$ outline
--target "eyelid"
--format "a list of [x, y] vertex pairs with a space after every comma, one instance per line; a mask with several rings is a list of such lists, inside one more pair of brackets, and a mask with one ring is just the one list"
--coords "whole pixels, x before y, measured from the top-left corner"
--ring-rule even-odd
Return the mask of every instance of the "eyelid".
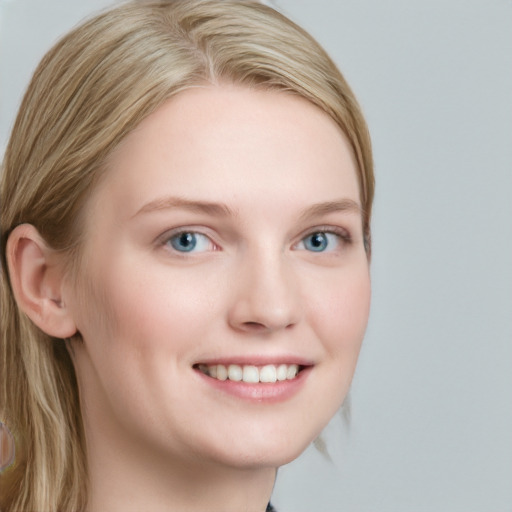
[[[204, 226], [190, 225], [186, 225], [169, 229], [164, 232], [155, 239], [155, 244], [159, 246], [166, 246], [171, 238], [182, 233], [192, 233], [207, 237], [215, 248], [214, 250], [220, 250], [220, 244], [218, 244], [212, 234], [210, 229]], [[319, 225], [309, 228], [304, 231], [297, 237], [297, 241], [291, 246], [294, 248], [306, 238], [311, 235], [317, 233], [324, 233], [337, 235], [345, 243], [352, 243], [352, 235], [348, 229], [340, 226], [328, 225]]]
[[[347, 229], [340, 226], [326, 225], [321, 226], [316, 226], [307, 230], [300, 235], [300, 239], [292, 246], [292, 250], [303, 251], [317, 255], [315, 256], [334, 254], [339, 253], [345, 249], [352, 243], [352, 238], [350, 233]], [[328, 246], [323, 250], [314, 250], [307, 248], [307, 239], [313, 235], [322, 233], [322, 234], [336, 237], [336, 242], [333, 242], [335, 246]]]
[[309, 228], [299, 235], [297, 243], [298, 243], [308, 236], [317, 233], [321, 233], [334, 234], [339, 236], [343, 240], [347, 242], [352, 242], [352, 236], [349, 230], [340, 226], [326, 225], [320, 225]]
[[[208, 229], [203, 226], [181, 226], [167, 230], [156, 238], [155, 243], [159, 246], [165, 247], [169, 245], [170, 239], [180, 234], [187, 233], [191, 233], [202, 236], [206, 237], [214, 247], [213, 251], [220, 250], [220, 246], [214, 239]], [[177, 251], [171, 247], [169, 250], [176, 254], [188, 254]]]

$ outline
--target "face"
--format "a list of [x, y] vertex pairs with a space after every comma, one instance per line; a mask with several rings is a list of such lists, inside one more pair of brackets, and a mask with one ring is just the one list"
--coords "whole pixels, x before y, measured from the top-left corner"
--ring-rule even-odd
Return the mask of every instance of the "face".
[[110, 157], [107, 171], [88, 205], [84, 264], [77, 287], [69, 285], [65, 293], [84, 343], [76, 345], [74, 358], [82, 398], [85, 423], [132, 441], [138, 446], [175, 460], [200, 460], [233, 467], [278, 466], [296, 457], [317, 435], [340, 406], [348, 390], [367, 322], [370, 294], [369, 268], [363, 242], [359, 194], [354, 158], [342, 132], [328, 116], [303, 99], [288, 94], [225, 86], [205, 86], [180, 93], [140, 124]]

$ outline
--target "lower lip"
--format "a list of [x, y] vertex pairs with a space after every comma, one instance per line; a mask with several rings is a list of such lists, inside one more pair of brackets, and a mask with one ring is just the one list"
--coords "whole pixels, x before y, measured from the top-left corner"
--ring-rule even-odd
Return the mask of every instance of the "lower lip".
[[244, 400], [256, 402], [273, 403], [285, 401], [294, 396], [303, 386], [312, 368], [311, 366], [302, 369], [294, 379], [282, 381], [278, 381], [274, 383], [246, 383], [242, 381], [232, 381], [228, 379], [223, 381], [208, 376], [196, 369], [198, 374], [207, 384], [215, 389], [225, 393]]

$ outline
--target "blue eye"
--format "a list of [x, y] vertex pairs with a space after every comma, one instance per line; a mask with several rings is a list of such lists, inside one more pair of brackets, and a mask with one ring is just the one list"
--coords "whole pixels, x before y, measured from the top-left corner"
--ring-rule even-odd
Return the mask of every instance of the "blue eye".
[[211, 243], [208, 237], [202, 234], [193, 232], [181, 232], [171, 236], [168, 240], [173, 249], [179, 252], [200, 252], [208, 250], [211, 245]]
[[301, 241], [298, 246], [299, 249], [303, 249], [314, 252], [326, 252], [334, 250], [339, 247], [340, 241], [340, 235], [333, 233], [318, 231], [310, 234], [303, 239]]

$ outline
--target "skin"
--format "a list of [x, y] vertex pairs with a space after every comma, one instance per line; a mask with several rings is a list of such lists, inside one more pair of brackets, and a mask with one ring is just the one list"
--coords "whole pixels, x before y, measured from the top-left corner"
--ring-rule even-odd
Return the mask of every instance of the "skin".
[[[78, 378], [88, 449], [88, 460], [91, 484], [88, 511], [157, 511], [263, 512], [270, 496], [277, 467], [296, 458], [321, 431], [343, 401], [351, 382], [368, 317], [370, 297], [369, 267], [363, 244], [359, 195], [354, 158], [343, 133], [329, 117], [304, 99], [280, 92], [259, 91], [224, 85], [200, 87], [181, 92], [140, 124], [110, 157], [106, 172], [87, 205], [83, 264], [77, 281], [64, 282], [62, 300], [84, 342], [72, 341], [70, 347]], [[309, 362], [308, 374], [297, 391], [284, 401], [245, 400], [217, 390], [193, 366], [199, 362], [232, 358], [271, 358], [279, 362], [291, 356]], [[179, 230], [200, 233], [196, 250], [185, 254], [174, 249], [169, 240]], [[310, 234], [331, 230], [325, 251], [309, 250]], [[207, 208], [180, 204], [183, 200], [210, 204]]]

